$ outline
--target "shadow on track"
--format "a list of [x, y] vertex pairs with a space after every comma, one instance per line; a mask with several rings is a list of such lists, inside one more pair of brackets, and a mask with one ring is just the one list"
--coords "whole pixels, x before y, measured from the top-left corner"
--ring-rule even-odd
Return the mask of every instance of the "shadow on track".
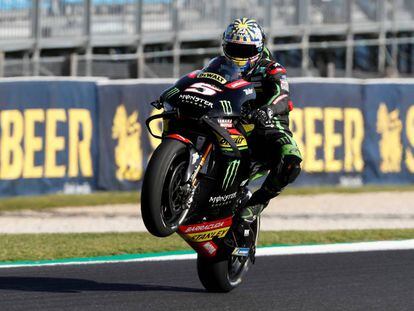
[[77, 293], [85, 291], [111, 291], [130, 292], [159, 291], [182, 292], [191, 292], [195, 293], [204, 292], [206, 290], [194, 288], [170, 286], [159, 285], [137, 284], [107, 283], [101, 283], [89, 280], [82, 279], [64, 278], [31, 277], [30, 277], [0, 277], [0, 290], [9, 290], [43, 292], [66, 293]]

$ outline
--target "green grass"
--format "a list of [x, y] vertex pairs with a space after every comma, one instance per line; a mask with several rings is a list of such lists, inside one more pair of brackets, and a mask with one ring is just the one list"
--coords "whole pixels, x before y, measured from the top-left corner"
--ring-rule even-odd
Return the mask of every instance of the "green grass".
[[[96, 193], [80, 195], [68, 195], [60, 194], [40, 196], [24, 196], [0, 199], [0, 212], [4, 211], [29, 209], [34, 210], [68, 206], [88, 206], [114, 204], [139, 203], [140, 192], [96, 192]], [[328, 193], [358, 193], [369, 192], [392, 191], [414, 191], [414, 185], [405, 186], [405, 185], [399, 186], [374, 186], [352, 187], [337, 187], [333, 186], [313, 187], [287, 188], [282, 195], [310, 195]]]
[[366, 185], [359, 187], [348, 187], [332, 186], [310, 187], [288, 187], [284, 190], [283, 195], [310, 195], [332, 193], [337, 193], [350, 194], [355, 193], [378, 192], [388, 191], [393, 192], [414, 191], [414, 185]]
[[71, 195], [59, 194], [39, 196], [23, 196], [0, 199], [0, 211], [21, 210], [25, 210], [29, 209], [34, 210], [68, 206], [87, 206], [104, 205], [117, 204], [138, 203], [140, 196], [138, 192], [95, 192], [97, 193], [87, 194]]
[[[80, 234], [0, 234], [0, 262], [9, 261], [38, 260], [50, 260], [54, 259], [88, 257], [158, 252], [190, 249], [180, 237], [176, 235], [166, 238], [156, 238], [147, 233], [103, 233], [95, 234], [84, 233]], [[334, 243], [381, 240], [398, 240], [414, 238], [414, 229], [405, 229], [401, 230], [370, 230], [348, 231], [298, 231], [262, 232], [260, 238], [260, 245], [265, 246], [279, 244], [289, 245], [306, 244]]]

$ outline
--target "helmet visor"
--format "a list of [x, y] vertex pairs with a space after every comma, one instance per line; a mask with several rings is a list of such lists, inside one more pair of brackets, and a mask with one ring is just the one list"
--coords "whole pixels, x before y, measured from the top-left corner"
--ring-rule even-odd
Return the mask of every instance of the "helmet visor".
[[253, 57], [257, 55], [262, 51], [262, 47], [258, 47], [254, 45], [250, 44], [240, 44], [228, 42], [226, 42], [223, 47], [224, 53], [228, 56], [234, 58], [249, 58]]

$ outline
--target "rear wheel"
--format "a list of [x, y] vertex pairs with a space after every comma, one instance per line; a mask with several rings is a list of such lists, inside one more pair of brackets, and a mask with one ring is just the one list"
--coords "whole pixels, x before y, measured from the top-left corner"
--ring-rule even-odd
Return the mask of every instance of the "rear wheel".
[[148, 165], [144, 178], [141, 196], [141, 212], [144, 223], [149, 232], [154, 235], [160, 237], [165, 237], [170, 235], [176, 231], [187, 215], [189, 209], [184, 209], [181, 195], [180, 194], [180, 188], [182, 184], [184, 175], [188, 165], [187, 147], [182, 143], [176, 140], [164, 140], [154, 152]]
[[[210, 259], [198, 255], [197, 262], [197, 269], [199, 278], [204, 287], [211, 292], [228, 292], [234, 289], [241, 283], [251, 264], [254, 259], [254, 252], [253, 255], [247, 257], [235, 256], [231, 254], [226, 257]], [[258, 239], [258, 233], [260, 229], [260, 217], [251, 225], [251, 231], [254, 235], [252, 241], [251, 249], [256, 247]]]
[[247, 257], [240, 257], [231, 255], [227, 258], [220, 260], [211, 260], [198, 255], [197, 262], [197, 269], [199, 278], [204, 287], [211, 292], [228, 292], [237, 287], [241, 282], [250, 265], [250, 259]]

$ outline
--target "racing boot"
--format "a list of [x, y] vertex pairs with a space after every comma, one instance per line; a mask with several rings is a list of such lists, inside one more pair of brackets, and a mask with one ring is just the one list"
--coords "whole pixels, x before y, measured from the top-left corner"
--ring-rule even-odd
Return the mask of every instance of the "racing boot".
[[241, 210], [240, 215], [241, 220], [246, 223], [251, 223], [256, 220], [256, 219], [264, 209], [268, 205], [270, 200], [280, 194], [281, 190], [276, 192], [267, 190], [267, 186], [264, 186], [255, 192], [247, 203], [245, 207]]
[[239, 196], [237, 203], [237, 204], [238, 207], [242, 207], [246, 206], [246, 205], [251, 198], [252, 196], [252, 192], [247, 188], [249, 187], [244, 187], [240, 193]]

